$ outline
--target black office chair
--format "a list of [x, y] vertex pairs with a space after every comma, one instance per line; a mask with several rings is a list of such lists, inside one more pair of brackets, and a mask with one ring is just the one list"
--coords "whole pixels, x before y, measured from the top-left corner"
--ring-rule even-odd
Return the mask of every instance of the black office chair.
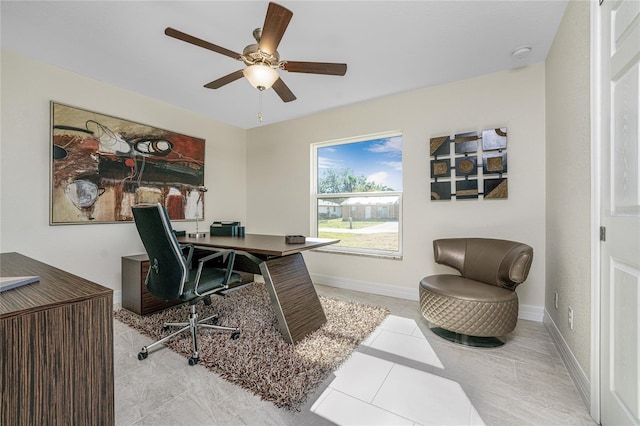
[[[197, 332], [200, 327], [231, 331], [231, 338], [237, 339], [240, 333], [238, 328], [218, 326], [216, 314], [199, 321], [195, 306], [201, 301], [208, 305], [212, 304], [210, 296], [217, 293], [221, 295], [230, 285], [241, 281], [240, 275], [232, 271], [236, 253], [232, 250], [220, 250], [197, 261], [197, 268], [190, 268], [195, 247], [191, 245], [180, 246], [172, 229], [166, 209], [160, 204], [142, 204], [132, 207], [135, 224], [149, 258], [150, 266], [145, 282], [150, 293], [161, 300], [182, 300], [190, 305], [189, 323], [165, 323], [163, 329], [174, 327], [182, 327], [176, 331], [156, 342], [143, 347], [138, 356], [139, 361], [147, 358], [149, 349], [166, 341], [187, 330], [191, 331], [193, 347], [193, 355], [188, 359], [189, 365], [196, 365], [199, 359], [197, 340]], [[215, 258], [216, 267], [205, 264]], [[188, 250], [186, 257], [183, 250]]]

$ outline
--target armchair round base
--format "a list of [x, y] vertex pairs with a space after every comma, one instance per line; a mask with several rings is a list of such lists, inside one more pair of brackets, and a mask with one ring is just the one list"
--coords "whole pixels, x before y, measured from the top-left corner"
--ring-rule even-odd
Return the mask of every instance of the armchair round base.
[[505, 341], [498, 337], [487, 337], [473, 336], [457, 333], [435, 326], [431, 326], [430, 328], [432, 332], [440, 337], [452, 342], [455, 343], [473, 347], [484, 348], [495, 348], [504, 345]]

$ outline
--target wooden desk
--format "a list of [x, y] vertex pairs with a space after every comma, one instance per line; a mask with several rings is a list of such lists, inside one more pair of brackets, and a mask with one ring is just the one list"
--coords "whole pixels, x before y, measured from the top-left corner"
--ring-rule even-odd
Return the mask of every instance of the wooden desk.
[[17, 253], [1, 253], [0, 260], [2, 277], [39, 275], [40, 281], [0, 293], [0, 339], [1, 369], [0, 386], [2, 393], [0, 425], [58, 425], [69, 424], [114, 425], [113, 318], [113, 290], [104, 287]]
[[309, 238], [302, 244], [286, 244], [284, 236], [276, 236], [253, 234], [248, 234], [244, 237], [212, 236], [208, 234], [202, 238], [179, 237], [178, 242], [186, 244], [192, 244], [197, 247], [208, 249], [235, 249], [237, 253], [234, 269], [263, 275], [278, 322], [280, 331], [287, 342], [294, 343], [326, 323], [325, 315], [303, 259], [301, 252], [336, 243], [340, 240]]

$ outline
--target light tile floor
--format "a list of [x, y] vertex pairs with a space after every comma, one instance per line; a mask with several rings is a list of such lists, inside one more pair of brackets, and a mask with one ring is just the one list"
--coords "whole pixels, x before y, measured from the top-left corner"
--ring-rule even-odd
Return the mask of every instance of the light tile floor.
[[342, 367], [329, 377], [309, 399], [299, 413], [278, 408], [243, 389], [220, 378], [200, 365], [189, 366], [185, 358], [167, 349], [156, 350], [146, 361], [137, 361], [137, 354], [141, 346], [152, 341], [129, 327], [114, 320], [115, 386], [116, 425], [123, 425], [352, 425], [594, 425], [543, 323], [520, 321], [504, 347], [493, 349], [473, 349], [447, 342], [432, 333], [421, 316], [418, 302], [362, 293], [317, 285], [318, 294], [386, 307], [393, 313], [357, 350]]

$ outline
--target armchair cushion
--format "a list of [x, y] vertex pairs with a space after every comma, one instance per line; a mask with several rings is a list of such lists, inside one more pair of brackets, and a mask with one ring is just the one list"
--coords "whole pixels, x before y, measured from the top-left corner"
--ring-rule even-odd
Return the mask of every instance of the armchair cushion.
[[454, 275], [435, 275], [422, 280], [428, 282], [429, 290], [433, 293], [443, 296], [464, 300], [475, 301], [487, 303], [496, 302], [505, 302], [518, 299], [515, 292], [506, 289], [491, 285], [484, 284], [470, 279]]

